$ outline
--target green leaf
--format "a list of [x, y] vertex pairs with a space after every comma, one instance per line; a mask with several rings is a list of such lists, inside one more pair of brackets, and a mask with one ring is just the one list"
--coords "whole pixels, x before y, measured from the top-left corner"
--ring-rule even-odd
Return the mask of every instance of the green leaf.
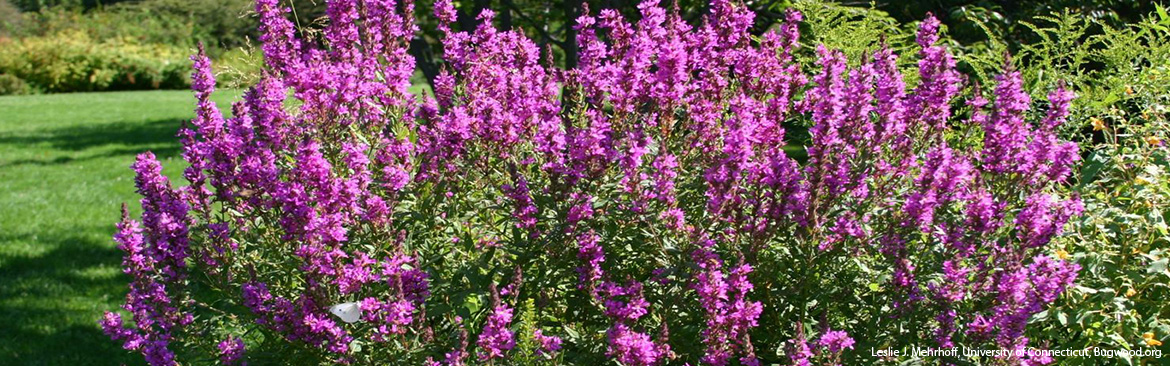
[[478, 312], [481, 308], [481, 304], [478, 295], [470, 294], [465, 298], [463, 306], [470, 314], [474, 314]]
[[1074, 288], [1080, 292], [1087, 294], [1094, 294], [1098, 293], [1098, 290], [1091, 288], [1079, 285]]
[[563, 329], [566, 335], [571, 339], [580, 339], [580, 334], [574, 329], [573, 328], [566, 325]]
[[1127, 350], [1131, 349], [1130, 343], [1123, 338], [1119, 334], [1114, 333], [1109, 335], [1109, 337], [1114, 343], [1123, 348]]
[[1147, 269], [1147, 273], [1159, 273], [1163, 272], [1167, 270], [1168, 258], [1163, 258], [1156, 261], [1151, 264]]
[[1035, 321], [1043, 321], [1047, 320], [1049, 312], [1046, 310], [1039, 313], [1034, 314], [1031, 319], [1030, 322]]
[[362, 350], [362, 344], [360, 340], [355, 340], [351, 342], [349, 346], [350, 348], [350, 353], [353, 354], [360, 353]]
[[855, 257], [851, 259], [853, 260], [853, 261], [862, 272], [868, 274], [872, 273], [872, 270], [862, 262], [859, 258]]
[[1081, 178], [1078, 184], [1081, 188], [1092, 182], [1103, 167], [1109, 162], [1108, 158], [1097, 152], [1094, 152], [1089, 158], [1084, 166], [1081, 170]]

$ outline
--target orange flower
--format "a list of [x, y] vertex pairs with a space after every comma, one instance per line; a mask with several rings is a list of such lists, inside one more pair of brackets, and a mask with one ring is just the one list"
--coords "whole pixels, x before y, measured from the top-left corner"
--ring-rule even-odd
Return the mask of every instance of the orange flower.
[[1154, 339], [1154, 334], [1151, 332], [1142, 333], [1142, 337], [1145, 343], [1150, 346], [1157, 347], [1162, 345], [1162, 342], [1160, 340]]
[[1095, 131], [1099, 131], [1105, 129], [1105, 123], [1102, 119], [1098, 118], [1092, 118], [1091, 122], [1093, 127], [1094, 132]]
[[1069, 252], [1066, 251], [1062, 249], [1058, 249], [1055, 253], [1058, 258], [1062, 260], [1066, 260], [1070, 257]]

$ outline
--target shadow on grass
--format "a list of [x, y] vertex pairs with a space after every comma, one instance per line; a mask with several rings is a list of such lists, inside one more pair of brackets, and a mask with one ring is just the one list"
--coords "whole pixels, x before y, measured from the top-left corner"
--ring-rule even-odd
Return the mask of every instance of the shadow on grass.
[[84, 162], [94, 160], [118, 156], [128, 156], [132, 157], [138, 154], [149, 151], [154, 153], [160, 160], [164, 160], [168, 158], [178, 156], [180, 148], [178, 146], [161, 148], [152, 148], [148, 146], [134, 149], [120, 149], [107, 152], [83, 156], [82, 157], [60, 156], [50, 159], [20, 159], [9, 162], [0, 162], [0, 168], [30, 165], [45, 166]]
[[[176, 156], [179, 152], [179, 140], [176, 134], [185, 120], [179, 119], [160, 119], [146, 122], [123, 122], [73, 126], [38, 131], [25, 135], [0, 135], [0, 145], [12, 145], [23, 150], [35, 150], [35, 145], [46, 144], [53, 149], [68, 152], [80, 152], [112, 145], [118, 145], [127, 147], [78, 157], [67, 155], [44, 158], [23, 159], [0, 163], [0, 166], [33, 165], [49, 165], [62, 164], [122, 155], [133, 155], [150, 149], [161, 158]], [[163, 148], [156, 147], [163, 144]]]
[[3, 258], [0, 264], [0, 331], [0, 365], [81, 365], [138, 364], [143, 362], [121, 349], [121, 345], [105, 336], [96, 324], [103, 310], [117, 310], [107, 302], [118, 302], [125, 291], [125, 280], [119, 271], [114, 275], [98, 275], [86, 274], [89, 270], [116, 268], [120, 264], [121, 254], [108, 240], [103, 240], [92, 230], [56, 236], [0, 234], [0, 243], [29, 243], [54, 248], [38, 255]]

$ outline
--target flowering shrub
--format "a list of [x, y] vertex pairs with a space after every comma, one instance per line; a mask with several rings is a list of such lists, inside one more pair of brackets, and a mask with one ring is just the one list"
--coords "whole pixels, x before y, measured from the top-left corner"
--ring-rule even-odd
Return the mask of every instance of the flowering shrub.
[[[1031, 95], [1039, 95], [1040, 85], [1056, 80], [1066, 80], [1079, 95], [1070, 109], [1075, 122], [1060, 126], [1060, 135], [1082, 142], [1084, 160], [1072, 188], [1083, 196], [1085, 214], [1069, 223], [1071, 234], [1057, 239], [1051, 253], [1082, 266], [1075, 285], [1059, 301], [1030, 320], [1029, 333], [1032, 339], [1042, 339], [1050, 349], [1107, 349], [1145, 351], [1169, 349], [1163, 344], [1170, 332], [1170, 305], [1165, 301], [1170, 273], [1166, 268], [1166, 247], [1170, 243], [1163, 206], [1170, 201], [1170, 188], [1164, 177], [1167, 170], [1167, 106], [1170, 90], [1167, 85], [1170, 62], [1163, 55], [1170, 51], [1170, 14], [1155, 4], [1154, 11], [1141, 21], [1118, 28], [1090, 20], [1078, 13], [1067, 11], [1037, 19], [1036, 24], [1024, 23], [1035, 36], [1035, 41], [1021, 46], [1014, 63], [1019, 66]], [[1158, 364], [1158, 358], [1121, 355], [1116, 362], [1127, 364]], [[1100, 363], [1100, 357], [1069, 357], [1060, 363], [1067, 365], [1091, 365]], [[992, 57], [970, 55], [960, 63], [991, 65]], [[1001, 53], [1005, 46], [991, 47], [991, 54]]]
[[[433, 98], [407, 94], [414, 61], [405, 50], [414, 31], [413, 4], [382, 0], [329, 1], [329, 22], [320, 43], [298, 38], [277, 0], [258, 0], [266, 73], [224, 119], [209, 98], [216, 84], [206, 55], [193, 56], [197, 116], [181, 134], [188, 186], [172, 186], [151, 153], [142, 154], [133, 166], [144, 211], [141, 221], [125, 217], [116, 235], [132, 282], [125, 306], [132, 322], [111, 311], [101, 322], [108, 334], [155, 365], [213, 358], [229, 364], [273, 359], [306, 363], [400, 363], [438, 365], [540, 363], [651, 365], [672, 364], [821, 364], [877, 362], [876, 356], [853, 349], [963, 346], [1023, 350], [1034, 345], [1025, 334], [1029, 318], [1047, 308], [1075, 279], [1079, 268], [1045, 248], [1082, 206], [1063, 186], [1079, 157], [1077, 145], [1056, 137], [1074, 94], [1060, 85], [1052, 91], [1042, 119], [1027, 120], [1032, 105], [1018, 72], [1008, 69], [988, 92], [960, 102], [963, 80], [948, 49], [938, 46], [939, 21], [929, 17], [919, 28], [918, 85], [907, 86], [896, 66], [899, 56], [884, 46], [850, 68], [843, 53], [817, 46], [818, 66], [809, 74], [796, 62], [801, 14], [792, 10], [778, 30], [755, 39], [747, 32], [755, 15], [730, 1], [714, 0], [704, 21], [694, 26], [650, 0], [640, 4], [641, 18], [629, 21], [614, 11], [588, 12], [577, 20], [580, 59], [575, 70], [555, 70], [548, 55], [518, 31], [494, 29], [492, 11], [481, 13], [476, 29], [454, 30], [455, 13], [450, 1], [435, 2], [447, 68], [435, 81]], [[1044, 364], [1051, 358], [1004, 354], [995, 363]], [[808, 136], [789, 143], [785, 131]]]
[[[1083, 193], [1086, 213], [1071, 224], [1072, 234], [1057, 241], [1054, 253], [1081, 264], [1082, 270], [1075, 287], [1049, 310], [1036, 316], [1034, 329], [1052, 342], [1054, 348], [1081, 349], [1094, 348], [1168, 351], [1164, 344], [1170, 331], [1170, 304], [1165, 301], [1168, 289], [1167, 246], [1170, 242], [1165, 208], [1170, 199], [1170, 187], [1165, 178], [1170, 166], [1165, 138], [1170, 126], [1167, 116], [1170, 99], [1170, 61], [1161, 56], [1170, 50], [1169, 34], [1170, 16], [1159, 6], [1157, 11], [1142, 22], [1120, 29], [1102, 27], [1099, 34], [1090, 34], [1091, 24], [1066, 14], [1042, 29], [1047, 39], [1084, 40], [1083, 48], [1100, 50], [1092, 53], [1072, 50], [1070, 42], [1047, 41], [1031, 47], [1039, 56], [1031, 74], [1066, 75], [1078, 78], [1086, 97], [1073, 108], [1073, 113], [1083, 116], [1078, 123], [1064, 128], [1085, 139], [1086, 159], [1073, 189]], [[1157, 364], [1156, 357], [1121, 357], [1118, 361], [1127, 364]], [[1091, 61], [1104, 65], [1103, 71], [1079, 74]], [[1095, 359], [1069, 359], [1065, 364], [1092, 364]]]

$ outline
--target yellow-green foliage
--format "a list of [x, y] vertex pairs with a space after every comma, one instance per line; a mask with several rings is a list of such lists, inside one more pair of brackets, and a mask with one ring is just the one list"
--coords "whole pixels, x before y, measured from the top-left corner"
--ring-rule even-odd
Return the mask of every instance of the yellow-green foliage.
[[[872, 8], [854, 7], [813, 0], [801, 0], [793, 3], [792, 8], [800, 11], [804, 16], [801, 39], [801, 43], [807, 47], [802, 54], [802, 64], [813, 65], [818, 57], [811, 49], [818, 45], [823, 45], [830, 49], [843, 50], [852, 66], [879, 48], [883, 42], [900, 54], [911, 54], [917, 51], [914, 47], [914, 24], [900, 24], [885, 12]], [[913, 57], [906, 57], [909, 61], [902, 62], [913, 62]]]
[[80, 31], [89, 35], [91, 39], [102, 40], [123, 37], [130, 37], [144, 43], [158, 43], [185, 46], [193, 46], [197, 40], [211, 41], [203, 37], [196, 29], [196, 23], [177, 14], [164, 12], [153, 12], [146, 9], [129, 8], [118, 6], [107, 10], [95, 10], [83, 12], [76, 8], [62, 7], [45, 8], [39, 11], [21, 13], [20, 26], [12, 29], [11, 36], [17, 38], [32, 36], [48, 36], [69, 31]]
[[223, 88], [236, 89], [246, 88], [258, 82], [263, 64], [263, 56], [259, 50], [249, 47], [232, 48], [224, 52], [212, 62], [218, 85]]
[[6, 74], [0, 74], [0, 95], [20, 95], [33, 94], [34, 90], [27, 82], [15, 76]]
[[0, 39], [0, 74], [8, 74], [23, 80], [34, 87], [47, 92], [65, 92], [140, 89], [158, 89], [181, 88], [188, 85], [189, 62], [186, 55], [191, 51], [179, 47], [162, 44], [142, 43], [133, 38], [121, 37], [99, 40], [92, 39], [85, 32], [73, 30], [42, 36], [33, 36], [16, 39]]

